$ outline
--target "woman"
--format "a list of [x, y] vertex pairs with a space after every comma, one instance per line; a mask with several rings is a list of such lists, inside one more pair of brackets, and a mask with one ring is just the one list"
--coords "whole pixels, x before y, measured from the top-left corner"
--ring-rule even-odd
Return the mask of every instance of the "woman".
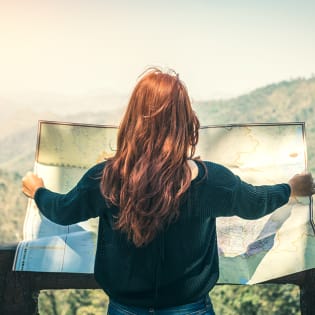
[[311, 174], [296, 175], [287, 183], [269, 186], [253, 186], [244, 182], [223, 166], [210, 162], [193, 159], [198, 137], [199, 122], [191, 107], [187, 90], [176, 74], [162, 72], [153, 68], [142, 76], [132, 94], [118, 133], [117, 151], [114, 157], [91, 168], [71, 191], [64, 195], [52, 192], [44, 188], [44, 182], [34, 174], [28, 174], [23, 180], [23, 192], [29, 197], [34, 199], [41, 212], [49, 219], [59, 224], [69, 225], [93, 217], [100, 216], [97, 250], [95, 264], [95, 279], [111, 299], [107, 314], [214, 314], [208, 294], [215, 284], [219, 275], [215, 217], [237, 215], [243, 218], [256, 219], [268, 214], [288, 202], [290, 196], [301, 195], [310, 195], [315, 192]]

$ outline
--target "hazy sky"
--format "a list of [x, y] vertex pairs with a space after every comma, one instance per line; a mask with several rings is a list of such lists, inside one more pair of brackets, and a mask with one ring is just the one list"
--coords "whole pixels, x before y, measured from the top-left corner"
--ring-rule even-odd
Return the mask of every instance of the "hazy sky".
[[19, 0], [0, 0], [0, 93], [39, 92], [54, 92], [62, 94], [77, 94], [96, 93], [101, 90], [110, 93], [129, 94], [135, 83], [138, 75], [148, 66], [155, 65], [174, 68], [186, 84], [193, 99], [208, 99], [235, 96], [270, 83], [297, 77], [309, 77], [315, 73], [315, 1], [299, 0], [247, 0], [214, 1], [210, 0], [125, 0]]

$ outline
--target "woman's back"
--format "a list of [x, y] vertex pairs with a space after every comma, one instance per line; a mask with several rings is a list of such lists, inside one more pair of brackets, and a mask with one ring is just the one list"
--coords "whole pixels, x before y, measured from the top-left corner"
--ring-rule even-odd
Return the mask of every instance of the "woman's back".
[[[292, 178], [289, 183], [266, 186], [253, 186], [244, 182], [223, 166], [193, 158], [198, 140], [199, 121], [192, 109], [186, 88], [175, 73], [165, 73], [153, 68], [141, 78], [134, 90], [119, 130], [116, 153], [112, 158], [91, 168], [71, 191], [65, 195], [52, 192], [45, 188], [42, 180], [32, 173], [23, 178], [23, 193], [34, 199], [41, 212], [49, 219], [59, 224], [67, 225], [95, 217], [100, 217], [95, 266], [95, 279], [110, 298], [109, 314], [120, 309], [119, 314], [149, 314], [149, 308], [163, 309], [164, 314], [176, 314], [179, 309], [192, 309], [211, 315], [208, 293], [218, 280], [219, 272], [215, 217], [237, 215], [250, 220], [261, 217], [288, 202], [290, 195], [312, 195], [315, 191], [312, 176], [308, 174], [298, 175]], [[142, 308], [135, 311], [134, 306]]]

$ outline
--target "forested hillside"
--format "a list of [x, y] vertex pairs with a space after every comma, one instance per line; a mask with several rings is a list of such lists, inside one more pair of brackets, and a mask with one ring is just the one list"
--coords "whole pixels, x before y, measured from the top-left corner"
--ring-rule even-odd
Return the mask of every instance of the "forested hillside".
[[309, 169], [315, 170], [315, 77], [310, 79], [300, 79], [289, 81], [284, 81], [276, 84], [272, 84], [236, 98], [227, 100], [218, 100], [206, 102], [195, 103], [194, 106], [202, 125], [241, 123], [253, 123], [286, 122], [306, 122], [306, 137], [309, 165]]
[[[286, 81], [260, 88], [248, 94], [228, 100], [217, 100], [205, 102], [193, 102], [193, 106], [199, 117], [202, 125], [233, 123], [282, 122], [305, 121], [309, 162], [309, 167], [315, 175], [315, 78]], [[0, 243], [16, 242], [21, 240], [23, 223], [27, 201], [20, 192], [20, 182], [23, 175], [26, 171], [32, 168], [34, 157], [36, 138], [37, 118], [79, 122], [114, 124], [118, 124], [122, 111], [118, 108], [116, 112], [82, 113], [67, 117], [41, 113], [21, 118], [23, 125], [9, 118], [2, 126], [0, 138], [0, 212]], [[252, 315], [273, 314], [299, 314], [299, 295], [298, 288], [293, 286], [241, 286], [219, 286], [211, 293], [217, 314], [231, 315], [238, 314]], [[101, 291], [95, 290], [91, 291], [68, 290], [63, 292], [53, 291], [43, 292], [40, 297], [41, 313], [49, 315], [103, 314], [106, 307], [106, 297]]]

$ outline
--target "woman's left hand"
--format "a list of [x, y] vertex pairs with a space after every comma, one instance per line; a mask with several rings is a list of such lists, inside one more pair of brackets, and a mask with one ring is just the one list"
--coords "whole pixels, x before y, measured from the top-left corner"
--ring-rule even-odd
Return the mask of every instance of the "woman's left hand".
[[28, 172], [22, 179], [22, 191], [27, 197], [34, 198], [35, 193], [39, 188], [44, 187], [44, 183], [42, 179], [35, 174], [31, 172]]

